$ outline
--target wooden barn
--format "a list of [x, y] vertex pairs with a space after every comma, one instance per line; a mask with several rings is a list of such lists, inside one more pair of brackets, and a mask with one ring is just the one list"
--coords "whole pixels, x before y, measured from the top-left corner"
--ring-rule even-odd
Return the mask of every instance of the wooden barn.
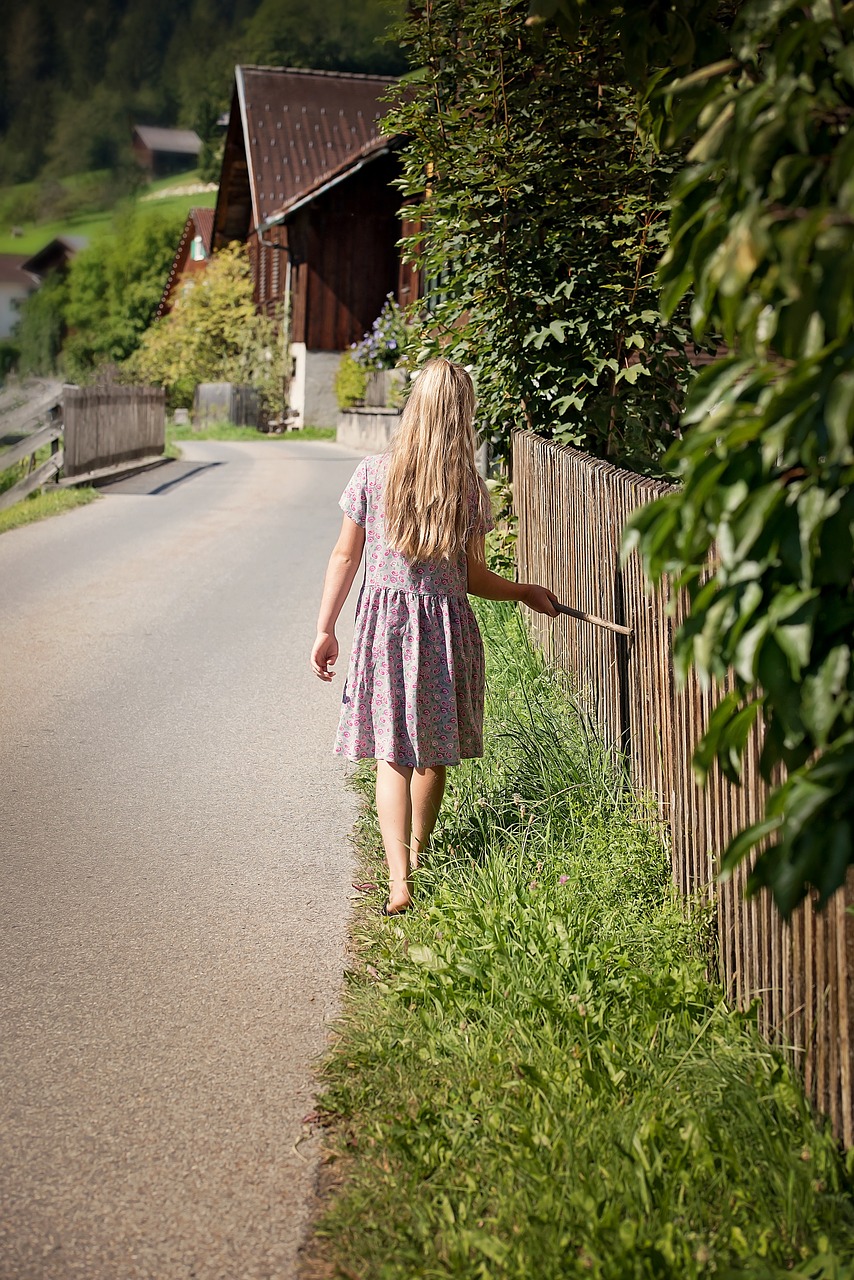
[[29, 257], [22, 268], [40, 283], [49, 275], [56, 271], [66, 272], [73, 258], [89, 245], [89, 237], [66, 235], [54, 238], [33, 255]]
[[288, 316], [292, 370], [288, 400], [299, 424], [334, 425], [337, 414], [333, 385], [340, 353], [369, 329], [389, 293], [404, 304], [417, 294], [418, 282], [411, 268], [400, 264], [400, 194], [393, 181], [400, 175], [399, 140], [382, 135], [378, 124], [388, 106], [380, 100], [394, 81], [377, 76], [246, 66], [237, 68], [213, 230], [213, 252], [235, 239], [249, 244], [258, 308], [277, 318]]
[[132, 150], [137, 160], [151, 177], [165, 176], [190, 170], [196, 166], [202, 146], [201, 140], [195, 130], [168, 128], [144, 125], [134, 125], [132, 133]]
[[214, 210], [209, 208], [192, 208], [188, 215], [169, 274], [167, 283], [155, 314], [155, 318], [160, 318], [171, 310], [175, 292], [184, 277], [193, 275], [203, 270], [211, 256], [214, 218]]

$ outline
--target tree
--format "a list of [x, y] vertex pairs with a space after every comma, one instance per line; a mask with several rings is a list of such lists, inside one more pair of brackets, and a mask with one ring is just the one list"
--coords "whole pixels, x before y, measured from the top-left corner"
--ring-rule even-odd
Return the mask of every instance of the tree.
[[427, 296], [419, 307], [425, 354], [443, 352], [478, 369], [479, 423], [500, 455], [508, 452], [511, 429], [520, 424], [641, 470], [655, 470], [672, 435], [691, 368], [686, 352], [687, 328], [681, 314], [662, 324], [654, 270], [666, 244], [666, 197], [676, 161], [662, 156], [642, 128], [636, 96], [627, 81], [615, 35], [601, 19], [580, 26], [571, 44], [528, 25], [528, 3], [518, 0], [497, 6], [490, 0], [429, 0], [400, 35], [417, 70], [407, 82], [385, 126], [405, 134], [403, 190], [420, 225], [407, 247], [424, 272]]
[[66, 371], [76, 380], [85, 380], [99, 364], [122, 362], [135, 350], [152, 319], [161, 296], [179, 237], [183, 219], [146, 206], [128, 206], [116, 216], [111, 233], [100, 237], [74, 258], [69, 269], [65, 320], [70, 332], [63, 349]]
[[406, 64], [389, 33], [389, 26], [400, 17], [403, 6], [399, 0], [364, 0], [357, 6], [345, 0], [329, 0], [320, 8], [310, 0], [262, 0], [248, 24], [241, 43], [246, 60], [277, 65], [390, 74], [405, 71]]
[[733, 31], [731, 55], [668, 86], [672, 138], [698, 135], [674, 190], [669, 247], [661, 268], [665, 315], [690, 293], [694, 334], [720, 328], [733, 352], [700, 375], [690, 393], [682, 437], [665, 460], [683, 482], [680, 491], [637, 513], [628, 540], [638, 543], [653, 580], [669, 573], [690, 598], [690, 616], [675, 641], [680, 670], [693, 666], [707, 679], [733, 672], [733, 686], [715, 710], [695, 759], [701, 777], [716, 758], [727, 775], [737, 779], [750, 727], [759, 720], [763, 727], [762, 772], [774, 784], [781, 766], [787, 777], [774, 785], [762, 820], [737, 836], [723, 856], [725, 872], [751, 853], [755, 858], [749, 889], [769, 886], [781, 911], [788, 914], [812, 885], [823, 903], [841, 885], [854, 858], [854, 588], [854, 7], [828, 3], [806, 9], [790, 0], [770, 6], [751, 0]]
[[191, 406], [195, 387], [199, 382], [228, 381], [253, 384], [270, 403], [282, 398], [282, 357], [275, 326], [269, 318], [256, 314], [250, 265], [245, 246], [235, 243], [216, 254], [200, 275], [187, 277], [178, 290], [172, 311], [151, 326], [134, 356], [123, 366], [126, 377], [165, 386], [173, 406]]
[[67, 285], [63, 274], [56, 272], [47, 278], [40, 288], [28, 296], [21, 305], [20, 317], [15, 327], [14, 340], [19, 352], [17, 365], [20, 375], [48, 375], [56, 372], [64, 335], [64, 315], [67, 298]]

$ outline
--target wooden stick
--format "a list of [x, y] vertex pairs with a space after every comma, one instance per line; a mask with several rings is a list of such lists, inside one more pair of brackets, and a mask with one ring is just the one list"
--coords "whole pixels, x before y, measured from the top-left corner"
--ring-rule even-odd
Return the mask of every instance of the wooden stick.
[[571, 607], [560, 603], [556, 603], [557, 610], [561, 613], [592, 624], [622, 635], [629, 636], [633, 635], [633, 629], [612, 622], [595, 615]]

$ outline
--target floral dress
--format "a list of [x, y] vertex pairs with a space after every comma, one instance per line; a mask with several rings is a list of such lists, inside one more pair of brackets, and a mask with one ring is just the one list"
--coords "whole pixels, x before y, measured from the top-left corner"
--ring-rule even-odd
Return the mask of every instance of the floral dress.
[[[386, 542], [382, 504], [387, 455], [368, 456], [357, 469], [339, 503], [345, 514], [365, 529], [365, 579], [357, 606], [354, 638], [334, 752], [354, 761], [370, 757], [412, 767], [452, 765], [463, 759], [482, 755], [484, 680], [483, 644], [467, 595], [466, 553], [439, 562], [411, 564]], [[494, 523], [479, 521], [475, 494], [471, 495], [472, 533], [486, 532]]]

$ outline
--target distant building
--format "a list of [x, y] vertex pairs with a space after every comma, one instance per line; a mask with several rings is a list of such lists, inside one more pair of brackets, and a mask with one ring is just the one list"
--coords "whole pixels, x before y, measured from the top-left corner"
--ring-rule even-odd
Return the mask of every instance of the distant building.
[[46, 276], [57, 270], [62, 271], [66, 270], [74, 256], [88, 245], [90, 238], [82, 236], [61, 236], [53, 239], [35, 254], [26, 259], [22, 269], [41, 283]]
[[20, 305], [37, 286], [36, 281], [23, 269], [27, 259], [26, 255], [8, 254], [0, 254], [0, 340], [9, 338], [18, 320]]
[[258, 309], [277, 318], [287, 311], [293, 371], [288, 400], [300, 423], [333, 425], [338, 414], [332, 387], [340, 353], [369, 329], [390, 292], [402, 303], [418, 295], [418, 279], [410, 267], [401, 265], [399, 252], [401, 192], [393, 185], [402, 170], [397, 152], [403, 139], [383, 136], [378, 123], [389, 106], [380, 100], [395, 81], [384, 77], [278, 68], [237, 66], [213, 230], [213, 252], [234, 240], [248, 243]]
[[132, 150], [140, 164], [153, 178], [183, 172], [196, 167], [202, 146], [201, 140], [195, 131], [142, 125], [137, 125], [133, 127]]
[[168, 313], [174, 303], [174, 296], [182, 278], [195, 274], [204, 269], [211, 255], [214, 218], [214, 210], [209, 208], [192, 208], [188, 215], [163, 294], [154, 317], [159, 318]]

